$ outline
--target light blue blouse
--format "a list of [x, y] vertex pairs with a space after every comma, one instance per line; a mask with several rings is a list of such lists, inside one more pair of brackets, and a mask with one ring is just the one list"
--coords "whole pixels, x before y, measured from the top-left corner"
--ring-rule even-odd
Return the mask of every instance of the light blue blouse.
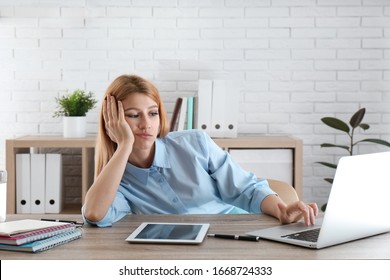
[[270, 194], [276, 194], [269, 188], [267, 180], [257, 178], [253, 173], [244, 170], [232, 160], [228, 152], [222, 150], [206, 133], [196, 130], [189, 130], [180, 132], [171, 132], [165, 137], [156, 139], [155, 156], [152, 166], [146, 169], [139, 168], [128, 163], [115, 198], [111, 206], [103, 219], [95, 224], [102, 227], [111, 225], [128, 214], [211, 214], [234, 213], [260, 213], [260, 206], [263, 199]]

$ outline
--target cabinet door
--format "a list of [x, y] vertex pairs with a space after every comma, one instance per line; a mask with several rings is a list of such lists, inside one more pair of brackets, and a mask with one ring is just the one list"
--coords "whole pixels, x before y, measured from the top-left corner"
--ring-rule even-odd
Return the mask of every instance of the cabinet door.
[[238, 163], [242, 167], [246, 170], [254, 173], [259, 178], [274, 179], [281, 180], [293, 185], [293, 149], [229, 149], [229, 153], [230, 153], [234, 161]]

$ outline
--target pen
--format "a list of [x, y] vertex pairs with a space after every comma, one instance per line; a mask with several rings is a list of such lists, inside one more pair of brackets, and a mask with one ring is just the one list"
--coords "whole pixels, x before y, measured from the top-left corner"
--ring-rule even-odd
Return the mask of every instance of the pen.
[[75, 221], [64, 220], [54, 219], [46, 219], [42, 218], [41, 221], [59, 222], [70, 223], [72, 223], [76, 225], [82, 225], [85, 223], [81, 222], [82, 223]]
[[260, 238], [256, 236], [248, 236], [236, 235], [218, 234], [209, 234], [206, 236], [211, 237], [227, 239], [241, 240], [250, 241], [259, 241]]

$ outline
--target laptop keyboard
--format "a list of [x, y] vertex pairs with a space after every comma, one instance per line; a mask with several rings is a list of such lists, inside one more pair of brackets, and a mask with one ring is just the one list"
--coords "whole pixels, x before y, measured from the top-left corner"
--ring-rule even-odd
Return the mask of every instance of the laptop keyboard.
[[300, 240], [312, 242], [316, 242], [318, 238], [320, 230], [320, 228], [315, 228], [317, 229], [313, 229], [300, 232], [282, 236], [284, 238], [286, 238]]

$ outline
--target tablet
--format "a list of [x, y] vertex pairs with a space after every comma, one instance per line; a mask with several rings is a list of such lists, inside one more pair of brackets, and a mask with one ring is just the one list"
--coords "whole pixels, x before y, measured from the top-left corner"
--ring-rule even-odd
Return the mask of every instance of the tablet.
[[126, 241], [133, 243], [164, 243], [187, 244], [198, 244], [202, 243], [210, 225], [208, 224], [182, 223], [153, 223], [145, 222], [140, 225], [132, 234], [127, 237]]

